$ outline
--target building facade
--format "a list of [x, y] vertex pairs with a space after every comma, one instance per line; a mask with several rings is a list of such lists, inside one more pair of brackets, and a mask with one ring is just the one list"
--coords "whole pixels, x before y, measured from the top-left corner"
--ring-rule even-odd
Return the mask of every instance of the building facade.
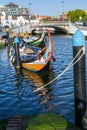
[[11, 2], [9, 4], [4, 6], [0, 6], [0, 15], [1, 13], [0, 18], [0, 22], [2, 26], [8, 25], [8, 26], [12, 27], [13, 26], [17, 26], [29, 23], [29, 13], [28, 8], [19, 7], [19, 6]]
[[7, 16], [8, 15], [13, 15], [11, 16], [16, 15], [22, 15], [23, 14], [24, 15], [28, 15], [28, 8], [24, 8], [20, 7], [17, 5], [11, 2], [7, 5], [5, 5], [4, 10]]
[[0, 5], [0, 26], [1, 24], [2, 13], [4, 10], [4, 6]]

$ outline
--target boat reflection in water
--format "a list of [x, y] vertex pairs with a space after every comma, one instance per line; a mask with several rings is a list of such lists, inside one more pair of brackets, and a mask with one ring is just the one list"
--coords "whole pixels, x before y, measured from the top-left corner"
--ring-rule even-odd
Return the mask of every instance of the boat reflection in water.
[[[53, 70], [48, 71], [44, 72], [39, 73], [41, 74], [30, 72], [32, 71], [28, 71], [24, 69], [22, 71], [24, 75], [28, 80], [29, 78], [29, 81], [31, 81], [33, 87], [34, 85], [33, 91], [36, 90], [38, 89], [36, 88], [39, 88], [43, 86], [49, 82], [53, 79], [54, 79], [54, 74]], [[53, 95], [51, 85], [49, 85], [47, 86], [42, 88], [37, 92], [35, 93], [40, 97], [39, 104], [43, 104], [43, 108], [46, 109], [48, 110], [46, 111], [49, 111], [53, 109], [55, 109], [55, 107], [53, 103], [51, 103], [52, 99], [53, 99]]]

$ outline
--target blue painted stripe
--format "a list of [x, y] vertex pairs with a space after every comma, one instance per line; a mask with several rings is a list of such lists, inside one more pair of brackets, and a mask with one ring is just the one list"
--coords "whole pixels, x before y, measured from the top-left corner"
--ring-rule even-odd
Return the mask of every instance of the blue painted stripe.
[[77, 30], [74, 34], [72, 38], [72, 46], [84, 46], [85, 44], [85, 37], [83, 33], [79, 30]]
[[20, 41], [18, 37], [15, 37], [14, 39], [14, 43], [19, 43]]
[[9, 34], [9, 38], [12, 38], [12, 36], [13, 35]]

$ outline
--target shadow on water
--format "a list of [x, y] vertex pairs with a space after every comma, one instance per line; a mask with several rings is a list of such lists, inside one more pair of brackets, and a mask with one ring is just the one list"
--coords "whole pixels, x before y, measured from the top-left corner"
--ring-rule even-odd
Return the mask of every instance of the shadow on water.
[[[21, 95], [20, 92], [18, 94], [20, 100], [21, 99], [23, 98], [20, 96], [26, 95], [30, 93], [30, 95], [33, 94], [32, 96], [34, 95], [39, 98], [38, 102], [39, 103], [35, 104], [41, 106], [41, 108], [43, 112], [47, 112], [52, 110], [55, 109], [55, 105], [53, 103], [49, 103], [52, 101], [53, 93], [52, 95], [52, 90], [51, 86], [52, 84], [42, 88], [42, 86], [43, 86], [49, 82], [53, 79], [54, 79], [54, 71], [52, 70], [48, 71], [44, 71], [40, 73], [35, 73], [31, 71], [29, 71], [25, 69], [21, 69], [19, 72], [17, 69], [16, 74], [17, 81], [16, 85], [21, 92]], [[25, 88], [24, 89], [21, 87], [23, 83], [25, 84]], [[41, 88], [40, 90], [37, 92], [34, 91], [38, 89], [39, 88]], [[37, 114], [36, 112], [35, 114]]]

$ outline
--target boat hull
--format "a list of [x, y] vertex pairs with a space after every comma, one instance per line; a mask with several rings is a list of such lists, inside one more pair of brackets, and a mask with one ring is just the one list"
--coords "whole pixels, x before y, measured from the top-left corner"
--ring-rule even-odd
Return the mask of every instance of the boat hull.
[[41, 40], [38, 40], [34, 42], [31, 43], [31, 45], [35, 46], [39, 46], [43, 44], [44, 43], [43, 40], [39, 39]]
[[44, 70], [44, 69], [49, 70], [50, 66], [50, 61], [47, 63], [40, 63], [36, 64], [28, 63], [23, 63], [21, 64], [23, 68], [24, 68], [28, 70], [35, 71], [33, 72], [38, 72]]

